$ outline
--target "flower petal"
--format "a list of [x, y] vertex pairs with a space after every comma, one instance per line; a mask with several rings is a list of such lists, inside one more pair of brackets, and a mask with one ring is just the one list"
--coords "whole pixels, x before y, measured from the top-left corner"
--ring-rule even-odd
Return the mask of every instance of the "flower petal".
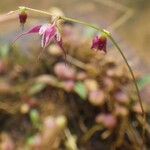
[[45, 34], [42, 35], [41, 44], [42, 49], [43, 48], [45, 44]]
[[102, 51], [106, 53], [107, 39], [108, 38], [104, 35], [99, 36], [101, 37], [95, 36], [97, 37], [94, 37], [92, 44], [91, 49], [94, 49], [98, 51], [98, 50]]
[[20, 38], [25, 35], [34, 33], [38, 33], [41, 27], [41, 25], [37, 25], [39, 26], [36, 26], [31, 29], [27, 32], [20, 34], [22, 35], [17, 36], [15, 40], [14, 39], [13, 43]]
[[43, 40], [42, 44], [43, 42], [43, 47], [47, 47], [52, 40], [54, 40], [54, 36], [55, 38], [57, 31], [56, 33], [57, 30], [55, 26], [53, 25], [48, 28], [47, 29], [43, 35], [44, 36], [42, 40]]
[[42, 25], [39, 31], [40, 36], [41, 35], [44, 34], [47, 29], [48, 29], [50, 25], [49, 24], [46, 24]]
[[99, 37], [97, 36], [95, 37], [94, 38], [92, 44], [91, 49], [98, 49], [99, 43]]
[[56, 39], [57, 41], [61, 41], [62, 39], [61, 40], [61, 35], [59, 31], [58, 30], [57, 28], [56, 35]]
[[99, 42], [98, 49], [105, 52], [106, 54], [106, 52], [107, 38], [105, 36], [101, 36], [99, 39]]

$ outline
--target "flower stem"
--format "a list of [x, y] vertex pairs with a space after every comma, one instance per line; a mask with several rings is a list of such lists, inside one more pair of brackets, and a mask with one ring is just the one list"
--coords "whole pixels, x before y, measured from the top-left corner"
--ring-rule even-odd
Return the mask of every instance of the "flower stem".
[[[62, 16], [59, 16], [60, 19], [64, 19], [63, 20], [72, 22], [77, 23], [90, 27], [107, 35], [107, 36], [111, 41], [113, 44], [117, 49], [121, 55], [125, 62], [128, 68], [133, 79], [133, 80], [137, 94], [140, 105], [142, 111], [143, 119], [143, 124], [146, 120], [146, 117], [142, 102], [142, 101], [139, 90], [134, 74], [131, 67], [130, 66], [124, 54], [121, 49], [118, 45], [116, 41], [114, 39], [109, 32], [101, 28], [95, 26], [86, 22], [78, 20], [79, 19], [75, 19]], [[45, 11], [34, 9], [27, 7], [23, 7], [27, 10], [33, 11], [38, 13], [47, 15], [52, 16], [54, 15], [50, 13]], [[19, 7], [20, 8], [23, 6]], [[143, 130], [144, 132], [144, 127]]]
[[133, 79], [134, 84], [137, 92], [137, 94], [141, 108], [143, 117], [145, 118], [145, 112], [143, 106], [142, 101], [139, 90], [134, 74], [131, 67], [130, 66], [124, 54], [119, 46], [109, 32], [103, 29], [96, 27], [95, 26], [85, 22], [70, 18], [62, 17], [61, 17], [62, 19], [73, 22], [79, 23], [90, 27], [102, 32], [107, 35], [113, 44], [117, 49], [121, 55], [125, 62], [128, 68]]
[[[144, 107], [143, 109], [142, 101], [141, 99], [139, 90], [135, 77], [131, 67], [130, 66], [126, 58], [121, 49], [116, 42], [109, 32], [101, 28], [95, 26], [86, 22], [75, 19], [62, 16], [60, 16], [60, 19], [64, 19], [63, 20], [72, 22], [81, 24], [92, 28], [98, 31], [105, 33], [109, 38], [112, 42], [113, 44], [117, 49], [123, 58], [130, 72], [133, 79], [133, 83], [134, 82], [138, 97], [142, 112], [143, 116], [145, 116]], [[40, 14], [44, 14], [52, 16], [54, 15], [45, 11], [34, 9], [27, 7], [23, 7], [27, 10], [29, 10], [40, 13]], [[21, 7], [23, 6], [19, 7], [19, 8], [23, 8]]]
[[109, 38], [117, 49], [121, 55], [125, 62], [128, 68], [133, 79], [133, 82], [135, 86], [136, 92], [137, 90], [138, 101], [139, 101], [142, 112], [143, 120], [142, 136], [143, 140], [143, 145], [145, 140], [145, 138], [144, 140], [145, 136], [145, 130], [146, 116], [143, 106], [142, 101], [140, 94], [140, 92], [137, 84], [136, 79], [133, 72], [131, 67], [128, 62], [124, 54], [119, 46], [116, 42], [111, 35], [108, 35]]
[[131, 67], [128, 62], [124, 54], [121, 49], [117, 43], [111, 35], [110, 32], [107, 31], [101, 28], [95, 27], [95, 26], [85, 22], [78, 20], [70, 18], [65, 17], [61, 17], [61, 19], [65, 19], [64, 20], [73, 22], [85, 25], [86, 26], [90, 27], [97, 30], [97, 31], [101, 31], [102, 33], [106, 34], [109, 39], [110, 39], [113, 44], [117, 49], [119, 53], [120, 53], [126, 64], [133, 79], [133, 83], [134, 83], [138, 98], [138, 102], [139, 101], [142, 112], [143, 120], [143, 124], [144, 124], [142, 133], [143, 141], [143, 145], [144, 143], [145, 129], [146, 115], [143, 107], [142, 100], [141, 98], [139, 89], [137, 84], [136, 79], [133, 72]]
[[20, 6], [19, 9], [24, 8], [27, 10], [28, 10], [41, 14], [49, 15], [50, 16], [54, 16], [54, 15], [48, 12], [44, 11], [31, 8], [22, 6]]
[[62, 17], [61, 18], [68, 21], [79, 23], [87, 26], [88, 26], [104, 33], [107, 35], [113, 44], [117, 49], [121, 55], [125, 62], [128, 68], [133, 79], [134, 84], [137, 92], [137, 94], [141, 108], [142, 112], [143, 118], [145, 118], [145, 112], [143, 106], [142, 101], [139, 90], [134, 74], [131, 67], [130, 66], [124, 54], [119, 46], [109, 32], [103, 29], [96, 27], [95, 26], [85, 22], [78, 20], [70, 18]]
[[95, 26], [86, 22], [75, 19], [61, 16], [60, 18], [64, 20], [72, 22], [81, 24], [92, 28], [99, 31], [103, 32], [103, 29]]
[[108, 36], [109, 38], [117, 49], [123, 58], [128, 68], [133, 79], [134, 84], [137, 92], [137, 94], [141, 108], [143, 116], [145, 116], [144, 107], [143, 109], [142, 101], [139, 90], [135, 77], [131, 67], [128, 62], [126, 58], [121, 49], [116, 42], [112, 37], [113, 36]]

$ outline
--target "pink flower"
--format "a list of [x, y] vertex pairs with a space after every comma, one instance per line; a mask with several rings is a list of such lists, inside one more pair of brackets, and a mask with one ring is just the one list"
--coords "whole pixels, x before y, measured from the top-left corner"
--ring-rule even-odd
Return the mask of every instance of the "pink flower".
[[106, 51], [107, 39], [105, 35], [101, 35], [100, 37], [96, 36], [93, 40], [92, 46], [91, 49], [96, 49], [97, 50], [104, 51], [106, 54]]
[[51, 42], [56, 42], [63, 51], [65, 55], [65, 51], [62, 44], [62, 39], [59, 31], [55, 23], [52, 24], [48, 24], [40, 25], [34, 27], [27, 32], [23, 33], [16, 38], [14, 42], [20, 38], [21, 37], [25, 35], [26, 35], [34, 33], [38, 33], [41, 37], [41, 47], [45, 49]]

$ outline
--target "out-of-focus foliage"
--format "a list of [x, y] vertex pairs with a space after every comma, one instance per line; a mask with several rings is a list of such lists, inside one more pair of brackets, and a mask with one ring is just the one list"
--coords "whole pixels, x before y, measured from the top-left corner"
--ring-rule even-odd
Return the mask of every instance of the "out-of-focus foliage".
[[148, 75], [143, 77], [138, 81], [138, 85], [140, 89], [143, 89], [145, 86], [150, 84], [150, 76]]

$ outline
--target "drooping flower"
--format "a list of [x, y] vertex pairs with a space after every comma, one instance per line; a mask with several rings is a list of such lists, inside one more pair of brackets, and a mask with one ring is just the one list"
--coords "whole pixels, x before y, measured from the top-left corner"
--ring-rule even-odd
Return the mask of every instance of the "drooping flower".
[[63, 50], [64, 54], [66, 54], [64, 48], [63, 49], [62, 39], [59, 31], [56, 24], [54, 22], [53, 24], [49, 24], [39, 25], [34, 27], [28, 31], [24, 33], [23, 33], [16, 38], [14, 42], [20, 38], [21, 37], [25, 35], [28, 35], [34, 33], [38, 33], [41, 37], [41, 47], [45, 49], [51, 42], [56, 42], [61, 49]]
[[103, 51], [106, 53], [107, 52], [106, 49], [107, 43], [107, 39], [106, 35], [101, 35], [100, 37], [96, 36], [97, 37], [94, 37], [91, 48], [92, 49]]
[[19, 18], [20, 24], [25, 24], [27, 17], [27, 13], [26, 12], [22, 12], [19, 14]]
[[20, 7], [19, 20], [20, 23], [23, 28], [24, 26], [25, 22], [26, 24], [27, 17], [26, 8], [24, 7]]

